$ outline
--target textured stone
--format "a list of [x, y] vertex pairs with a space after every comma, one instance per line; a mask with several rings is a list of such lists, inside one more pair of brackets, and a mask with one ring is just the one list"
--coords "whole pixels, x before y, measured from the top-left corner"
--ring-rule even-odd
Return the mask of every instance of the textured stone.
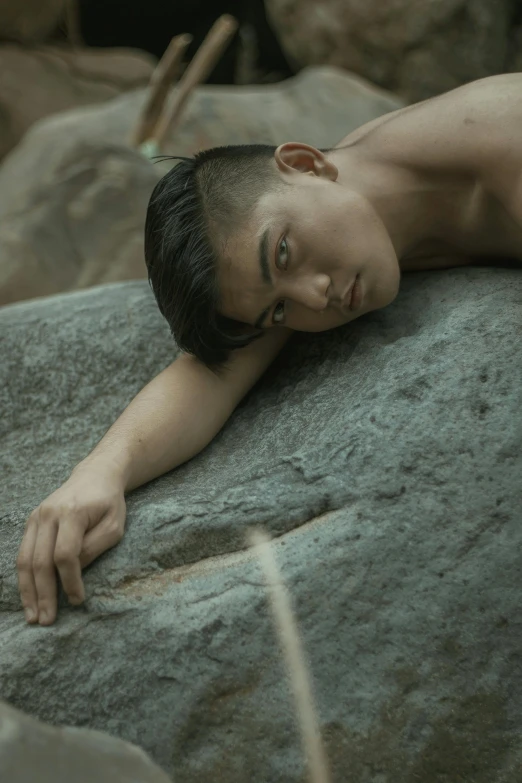
[[27, 130], [37, 121], [54, 113], [108, 100], [127, 90], [136, 89], [148, 84], [156, 60], [146, 53], [128, 49], [105, 49], [101, 50], [52, 46], [34, 46], [27, 48], [15, 45], [2, 45], [0, 51], [0, 157], [4, 157], [19, 141]]
[[[146, 91], [135, 91], [101, 105], [63, 113], [36, 124], [0, 168], [0, 304], [96, 284], [147, 276], [143, 256], [143, 230], [147, 203], [155, 183], [166, 169], [160, 165], [153, 165], [125, 144], [145, 99]], [[280, 85], [260, 87], [201, 87], [194, 93], [172, 138], [166, 144], [165, 153], [190, 156], [200, 149], [220, 144], [261, 142], [277, 144], [294, 138], [320, 146], [332, 146], [355, 127], [403, 105], [399, 99], [335, 68], [310, 69]]]
[[6, 783], [95, 783], [169, 783], [169, 778], [137, 747], [94, 731], [71, 728], [54, 728], [43, 724], [0, 702], [0, 779]]
[[510, 0], [426, 0], [314, 0], [265, 0], [268, 16], [284, 50], [297, 68], [309, 65], [328, 64], [344, 67], [398, 93], [410, 101], [421, 100], [448, 90], [469, 81], [516, 68], [516, 52], [512, 46], [516, 6]]
[[388, 307], [331, 332], [295, 338], [208, 448], [187, 464], [129, 495], [125, 539], [85, 571], [87, 602], [82, 608], [63, 608], [53, 628], [27, 627], [19, 609], [14, 563], [27, 514], [65, 479], [141, 386], [176, 355], [145, 282], [119, 284], [0, 308], [2, 421], [0, 585], [0, 692], [7, 701], [48, 722], [98, 728], [142, 746], [179, 783], [303, 783], [305, 773], [292, 700], [267, 606], [261, 570], [244, 545], [247, 526], [260, 523], [276, 538], [274, 547], [293, 600], [313, 678], [321, 728], [335, 783], [444, 783], [448, 781], [515, 783], [522, 763], [522, 665], [519, 628], [522, 530], [522, 276], [519, 269], [470, 268], [403, 275], [399, 297]]

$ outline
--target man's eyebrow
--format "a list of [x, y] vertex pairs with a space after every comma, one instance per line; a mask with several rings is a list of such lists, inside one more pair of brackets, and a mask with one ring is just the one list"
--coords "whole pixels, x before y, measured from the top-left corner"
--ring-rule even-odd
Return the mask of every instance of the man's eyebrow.
[[[259, 265], [263, 282], [268, 285], [273, 286], [273, 283], [270, 271], [269, 252], [269, 248], [270, 230], [267, 228], [262, 234], [259, 246]], [[263, 328], [263, 324], [270, 310], [270, 307], [264, 310], [257, 319], [254, 325], [257, 329]]]
[[269, 229], [267, 228], [263, 233], [260, 241], [259, 250], [259, 264], [263, 281], [267, 284], [271, 286], [273, 285], [270, 271], [269, 254]]

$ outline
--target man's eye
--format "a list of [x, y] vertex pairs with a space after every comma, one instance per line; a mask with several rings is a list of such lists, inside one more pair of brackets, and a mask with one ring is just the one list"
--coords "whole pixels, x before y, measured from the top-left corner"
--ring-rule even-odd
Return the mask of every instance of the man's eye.
[[284, 300], [280, 300], [275, 307], [273, 313], [272, 320], [274, 324], [280, 324], [284, 323], [285, 308], [285, 304]]
[[288, 244], [285, 238], [283, 237], [280, 243], [278, 248], [276, 264], [277, 268], [284, 271], [287, 267], [288, 263], [288, 259], [289, 253]]

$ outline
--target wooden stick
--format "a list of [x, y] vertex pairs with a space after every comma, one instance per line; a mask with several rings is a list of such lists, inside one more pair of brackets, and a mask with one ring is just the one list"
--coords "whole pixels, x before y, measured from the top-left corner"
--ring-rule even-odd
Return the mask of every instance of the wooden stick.
[[84, 44], [81, 32], [80, 9], [78, 0], [67, 0], [65, 8], [65, 18], [67, 38], [72, 48], [78, 48], [84, 45]]
[[160, 149], [166, 136], [179, 121], [182, 111], [189, 96], [193, 89], [208, 78], [238, 27], [237, 21], [231, 16], [225, 14], [216, 21], [199, 48], [180, 80], [171, 108], [164, 111], [151, 135], [150, 140], [156, 148]]
[[151, 137], [163, 111], [172, 82], [177, 78], [181, 69], [181, 65], [184, 54], [192, 40], [192, 36], [188, 34], [182, 34], [172, 38], [169, 45], [155, 69], [150, 80], [147, 100], [139, 116], [130, 138], [131, 147], [137, 147]]
[[252, 529], [247, 535], [250, 546], [257, 547], [259, 559], [263, 569], [270, 596], [272, 610], [278, 635], [284, 652], [287, 669], [293, 690], [302, 737], [302, 744], [308, 760], [310, 783], [331, 783], [325, 754], [323, 748], [314, 706], [310, 679], [297, 627], [291, 607], [290, 597], [281, 577], [272, 549], [269, 537], [264, 530]]

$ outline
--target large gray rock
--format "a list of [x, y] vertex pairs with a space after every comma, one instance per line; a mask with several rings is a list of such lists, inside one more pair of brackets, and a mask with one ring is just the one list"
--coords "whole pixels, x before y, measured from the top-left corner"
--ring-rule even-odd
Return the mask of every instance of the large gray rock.
[[[102, 105], [63, 113], [36, 124], [0, 168], [0, 304], [108, 282], [146, 277], [143, 255], [143, 232], [147, 204], [153, 187], [166, 168], [151, 163], [126, 145], [146, 96], [146, 91], [136, 91]], [[195, 91], [164, 151], [169, 154], [192, 155], [198, 150], [221, 144], [246, 143], [278, 143], [295, 139], [321, 146], [331, 146], [356, 127], [402, 105], [399, 99], [335, 68], [310, 69], [282, 84], [258, 87], [202, 87]]]
[[4, 783], [169, 783], [169, 778], [137, 747], [94, 731], [65, 727], [60, 729], [47, 726], [0, 702], [0, 779]]
[[0, 589], [0, 694], [11, 703], [48, 722], [98, 728], [140, 745], [180, 783], [301, 783], [305, 770], [292, 700], [267, 605], [261, 570], [244, 543], [247, 526], [260, 523], [276, 538], [275, 551], [292, 596], [313, 677], [320, 723], [335, 783], [447, 783], [515, 783], [522, 763], [522, 702], [520, 613], [522, 526], [522, 276], [519, 269], [465, 269], [404, 275], [400, 294], [392, 305], [329, 333], [296, 337], [206, 450], [181, 468], [130, 494], [124, 541], [86, 570], [86, 606], [62, 609], [55, 627], [27, 627], [19, 607], [14, 564], [27, 514], [66, 478], [74, 464], [87, 453], [139, 388], [176, 354], [145, 282], [121, 284], [0, 308], [2, 418]]
[[269, 18], [287, 56], [298, 67], [327, 64], [344, 67], [400, 94], [410, 101], [422, 100], [472, 80], [508, 70], [516, 70], [519, 59], [519, 31], [515, 26], [516, 16], [520, 14], [510, 0], [380, 0], [265, 0]]

